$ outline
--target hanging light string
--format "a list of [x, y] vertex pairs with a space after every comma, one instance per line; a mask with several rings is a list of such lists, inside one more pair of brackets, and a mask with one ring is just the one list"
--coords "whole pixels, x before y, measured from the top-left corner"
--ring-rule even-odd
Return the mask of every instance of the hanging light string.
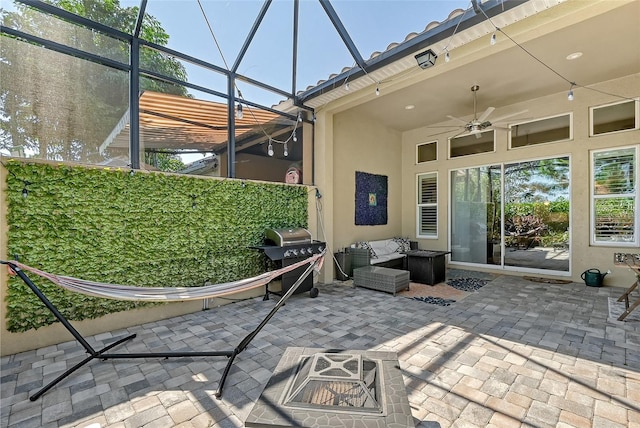
[[466, 14], [467, 10], [470, 8], [466, 8], [460, 16], [460, 18], [457, 23], [452, 34], [449, 38], [447, 43], [443, 50], [445, 53], [445, 62], [449, 62], [450, 57], [448, 49], [451, 43], [453, 38], [456, 34], [459, 26], [463, 19]]
[[[350, 91], [349, 82], [350, 75], [347, 75], [342, 85], [346, 91]], [[356, 67], [357, 63], [355, 60], [351, 68], [352, 69]]]
[[492, 40], [495, 40], [495, 36], [497, 32], [501, 33], [503, 35], [529, 56], [556, 75], [570, 85], [568, 96], [569, 101], [573, 100], [573, 88], [577, 88], [579, 87], [593, 91], [602, 94], [622, 99], [631, 100], [638, 102], [638, 100], [634, 98], [612, 93], [587, 86], [583, 86], [569, 79], [557, 71], [537, 57], [496, 25], [494, 23], [482, 8], [479, 8], [483, 14], [495, 29], [495, 31], [492, 36]]
[[[355, 61], [351, 68], [352, 69], [357, 66], [376, 86], [375, 92], [376, 96], [380, 95], [380, 86], [386, 83], [393, 82], [395, 79], [380, 80], [374, 79], [367, 71], [367, 70], [359, 66]], [[345, 90], [349, 91], [350, 89], [348, 80], [350, 76], [347, 76], [341, 85]]]
[[[278, 140], [274, 138], [269, 134], [255, 115], [252, 108], [247, 104], [235, 80], [234, 81], [234, 86], [240, 100], [237, 107], [236, 114], [240, 120], [244, 117], [244, 109], [241, 104], [244, 102], [250, 115], [255, 123], [260, 129], [263, 135], [268, 139], [270, 148], [272, 149], [268, 150], [269, 156], [273, 156], [272, 142], [284, 145], [284, 155], [288, 156], [288, 150], [287, 143], [291, 141], [297, 142], [296, 131], [297, 131], [298, 123], [302, 122], [302, 112], [298, 111], [296, 120], [291, 132], [286, 140]], [[227, 71], [231, 70], [226, 60], [219, 43], [218, 42], [210, 22], [203, 7], [201, 0], [197, 0], [199, 6], [208, 28]]]

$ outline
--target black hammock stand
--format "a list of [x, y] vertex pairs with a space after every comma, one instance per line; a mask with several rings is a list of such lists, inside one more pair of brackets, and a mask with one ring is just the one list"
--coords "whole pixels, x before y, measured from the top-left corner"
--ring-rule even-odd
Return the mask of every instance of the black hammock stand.
[[159, 358], [186, 357], [203, 357], [212, 356], [229, 358], [219, 382], [215, 397], [220, 399], [225, 382], [236, 356], [244, 350], [299, 286], [308, 276], [323, 258], [319, 257], [310, 264], [287, 292], [283, 294], [276, 304], [255, 329], [240, 341], [239, 345], [232, 350], [220, 351], [192, 352], [158, 352], [136, 353], [108, 353], [108, 351], [117, 346], [136, 337], [135, 333], [120, 339], [99, 350], [95, 350], [87, 341], [60, 312], [31, 280], [20, 267], [10, 261], [0, 260], [0, 264], [6, 264], [19, 276], [32, 291], [82, 346], [89, 355], [83, 360], [67, 370], [31, 396], [29, 400], [34, 401], [64, 379], [86, 364], [95, 359], [107, 360], [114, 359], [148, 358], [152, 357]]

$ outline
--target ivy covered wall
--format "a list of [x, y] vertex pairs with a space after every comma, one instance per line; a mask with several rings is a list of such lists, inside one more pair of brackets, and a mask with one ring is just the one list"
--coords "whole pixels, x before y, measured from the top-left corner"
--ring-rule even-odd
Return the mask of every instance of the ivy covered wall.
[[[7, 257], [48, 272], [102, 282], [140, 286], [200, 286], [207, 280], [214, 284], [253, 276], [265, 270], [264, 256], [249, 246], [262, 245], [266, 228], [307, 227], [308, 188], [302, 186], [173, 175], [116, 169], [47, 164], [11, 160], [3, 163], [7, 170]], [[144, 306], [140, 303], [96, 298], [66, 291], [37, 276], [34, 281], [69, 320], [81, 320]], [[53, 316], [19, 278], [11, 277], [8, 284], [6, 321], [8, 331], [18, 332], [36, 329], [54, 322]]]

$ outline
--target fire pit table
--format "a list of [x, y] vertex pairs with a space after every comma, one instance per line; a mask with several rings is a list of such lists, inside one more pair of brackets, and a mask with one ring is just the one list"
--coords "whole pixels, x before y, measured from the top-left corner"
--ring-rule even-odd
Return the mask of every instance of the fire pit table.
[[395, 427], [399, 428], [415, 426], [396, 352], [357, 350], [330, 351], [313, 348], [289, 347], [284, 353], [272, 376], [245, 422], [245, 427], [355, 427], [370, 428]]
[[432, 285], [442, 282], [444, 282], [446, 274], [445, 259], [445, 255], [451, 253], [446, 251], [414, 250], [406, 251], [407, 259], [407, 267], [410, 273], [410, 277], [411, 281]]

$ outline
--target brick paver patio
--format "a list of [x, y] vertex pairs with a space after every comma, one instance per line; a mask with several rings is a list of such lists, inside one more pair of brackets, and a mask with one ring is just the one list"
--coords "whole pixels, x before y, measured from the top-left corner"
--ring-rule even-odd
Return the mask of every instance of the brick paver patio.
[[[241, 427], [287, 346], [395, 351], [398, 355], [416, 425], [422, 427], [640, 427], [640, 321], [619, 322], [608, 319], [608, 297], [621, 295], [623, 289], [588, 287], [583, 284], [545, 284], [503, 274], [451, 306], [440, 306], [362, 288], [354, 289], [349, 282], [318, 285], [321, 294], [313, 300], [306, 292], [293, 296], [238, 358], [229, 375], [222, 399], [213, 396], [227, 359], [222, 357], [93, 361], [33, 402], [27, 397], [86, 356], [83, 349], [73, 341], [1, 358], [0, 427]], [[138, 337], [117, 351], [208, 350], [231, 350], [255, 327], [276, 302], [257, 298], [213, 309], [88, 338], [96, 347], [129, 333], [138, 333]]]

